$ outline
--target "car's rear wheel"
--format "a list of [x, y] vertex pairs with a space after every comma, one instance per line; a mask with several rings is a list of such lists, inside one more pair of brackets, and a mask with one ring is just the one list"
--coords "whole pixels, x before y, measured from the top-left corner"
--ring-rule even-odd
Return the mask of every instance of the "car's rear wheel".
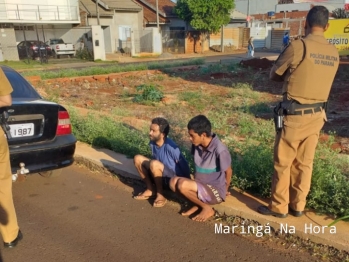
[[46, 178], [58, 176], [62, 173], [62, 169], [56, 169], [54, 170], [42, 172], [39, 172], [40, 175]]

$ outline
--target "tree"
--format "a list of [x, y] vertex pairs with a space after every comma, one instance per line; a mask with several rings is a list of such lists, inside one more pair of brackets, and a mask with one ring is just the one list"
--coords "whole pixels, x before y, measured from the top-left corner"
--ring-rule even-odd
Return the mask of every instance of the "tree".
[[336, 8], [336, 9], [332, 11], [332, 15], [333, 17], [338, 19], [343, 18], [349, 18], [349, 13], [343, 8]]
[[201, 37], [202, 51], [203, 53], [203, 45], [209, 34], [214, 33], [218, 33], [223, 25], [229, 24], [230, 18], [230, 14], [234, 7], [234, 0], [177, 0], [175, 11], [178, 17], [189, 23], [193, 28], [199, 31], [204, 36]]

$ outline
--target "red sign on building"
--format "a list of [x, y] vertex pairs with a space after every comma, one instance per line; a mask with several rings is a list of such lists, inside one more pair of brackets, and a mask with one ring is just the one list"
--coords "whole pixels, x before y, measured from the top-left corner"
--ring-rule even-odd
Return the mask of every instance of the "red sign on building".
[[349, 3], [348, 3], [344, 5], [344, 9], [347, 11], [349, 11]]

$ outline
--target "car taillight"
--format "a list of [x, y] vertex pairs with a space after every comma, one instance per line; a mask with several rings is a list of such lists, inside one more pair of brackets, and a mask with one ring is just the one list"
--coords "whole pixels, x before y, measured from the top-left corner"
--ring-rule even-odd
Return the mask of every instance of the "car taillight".
[[66, 111], [59, 111], [58, 114], [58, 122], [56, 134], [57, 136], [60, 135], [64, 135], [71, 134], [72, 132], [71, 124], [68, 112]]
[[56, 45], [56, 49], [59, 49], [59, 45]]

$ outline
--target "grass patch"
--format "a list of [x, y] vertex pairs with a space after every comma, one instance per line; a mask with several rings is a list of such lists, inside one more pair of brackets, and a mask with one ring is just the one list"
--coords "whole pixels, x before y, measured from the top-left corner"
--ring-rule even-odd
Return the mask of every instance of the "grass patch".
[[189, 92], [184, 92], [178, 93], [178, 99], [181, 101], [185, 101], [188, 105], [193, 107], [200, 111], [202, 111], [207, 105], [207, 99], [206, 95], [202, 92], [188, 91]]
[[98, 147], [105, 148], [127, 155], [128, 157], [132, 157], [137, 154], [141, 154], [150, 157], [149, 140], [145, 131], [144, 133], [130, 127], [122, 123], [116, 121], [110, 117], [93, 114], [89, 114], [86, 116], [81, 116], [77, 110], [71, 109], [69, 111], [73, 128], [73, 132], [78, 140], [92, 145]]
[[39, 69], [46, 68], [50, 66], [50, 64], [46, 63], [42, 63], [41, 65], [40, 61], [34, 60], [29, 60], [30, 61], [28, 64], [28, 60], [15, 61], [8, 61], [4, 60], [6, 61], [0, 62], [0, 65], [2, 65], [10, 67], [16, 70], [27, 69]]
[[36, 75], [41, 77], [41, 79], [49, 79], [66, 77], [70, 77], [85, 76], [106, 74], [123, 72], [138, 71], [145, 70], [160, 69], [158, 70], [174, 67], [190, 65], [199, 65], [204, 63], [204, 59], [199, 58], [197, 59], [192, 59], [183, 61], [165, 62], [154, 62], [139, 64], [140, 63], [135, 64], [125, 65], [125, 66], [117, 64], [118, 65], [110, 65], [103, 67], [90, 67], [79, 70], [77, 69], [62, 69], [46, 71], [42, 70], [38, 71], [28, 71], [22, 72], [22, 76], [31, 76]]

